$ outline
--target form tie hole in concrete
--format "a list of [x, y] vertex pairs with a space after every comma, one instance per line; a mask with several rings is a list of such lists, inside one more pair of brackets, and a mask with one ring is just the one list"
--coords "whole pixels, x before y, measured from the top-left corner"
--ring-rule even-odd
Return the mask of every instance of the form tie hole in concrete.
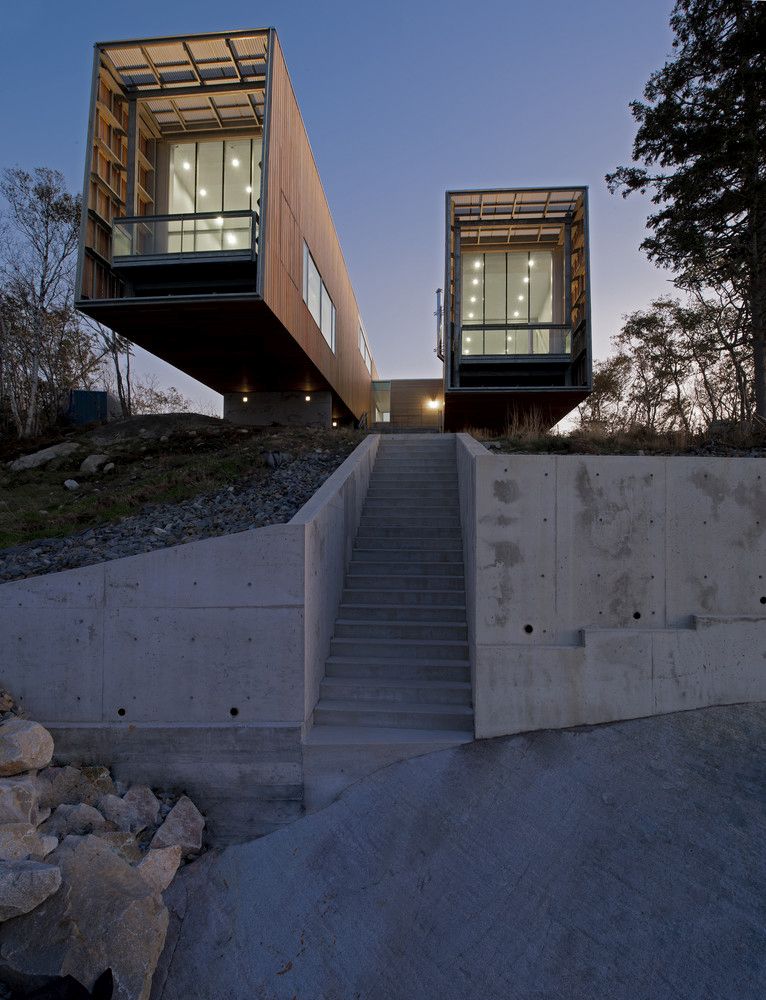
[[125, 708], [118, 708], [117, 712], [118, 716], [123, 717], [127, 714]]
[[761, 604], [766, 604], [766, 596], [761, 596], [760, 601]]
[[532, 634], [534, 630], [532, 625], [527, 623], [524, 627], [524, 629], [525, 633], [530, 634]]
[[236, 717], [239, 713], [239, 709], [236, 707], [232, 707], [230, 710], [230, 714], [232, 717]]
[[637, 611], [633, 613], [633, 617], [636, 621], [641, 619], [641, 613]]

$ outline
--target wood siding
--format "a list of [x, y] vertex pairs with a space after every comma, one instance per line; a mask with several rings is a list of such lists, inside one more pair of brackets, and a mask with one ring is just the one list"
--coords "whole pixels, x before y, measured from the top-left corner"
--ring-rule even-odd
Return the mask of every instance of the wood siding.
[[[439, 428], [441, 425], [444, 393], [442, 379], [391, 380], [391, 423], [392, 427], [411, 428]], [[440, 404], [438, 409], [433, 409], [428, 406], [429, 400], [437, 400]]]
[[[369, 410], [371, 378], [359, 350], [359, 310], [327, 202], [276, 34], [272, 32], [270, 100], [266, 161], [267, 183], [263, 248], [263, 296], [265, 302], [305, 352], [339, 397], [357, 418]], [[305, 240], [336, 309], [335, 354], [329, 347], [303, 300], [302, 289], [303, 247]], [[295, 388], [310, 389], [315, 387], [295, 385]]]

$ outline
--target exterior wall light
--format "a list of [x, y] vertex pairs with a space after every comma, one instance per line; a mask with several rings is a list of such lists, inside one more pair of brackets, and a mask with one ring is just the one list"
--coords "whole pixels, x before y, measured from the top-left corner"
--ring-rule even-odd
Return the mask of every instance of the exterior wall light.
[[440, 407], [440, 401], [437, 399], [429, 399], [427, 405], [429, 409], [434, 410], [438, 410]]
[[305, 400], [307, 403], [311, 401], [311, 395], [307, 394], [305, 397]]
[[243, 403], [247, 403], [248, 401], [248, 395], [247, 397], [246, 395], [242, 397], [242, 401]]
[[339, 423], [335, 420], [332, 421], [332, 426], [333, 428], [337, 428], [338, 424]]

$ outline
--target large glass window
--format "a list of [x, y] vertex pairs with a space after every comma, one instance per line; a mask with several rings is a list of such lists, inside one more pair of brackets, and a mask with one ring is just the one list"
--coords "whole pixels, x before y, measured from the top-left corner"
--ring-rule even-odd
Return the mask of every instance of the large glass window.
[[303, 298], [311, 314], [331, 349], [335, 352], [335, 339], [336, 313], [334, 305], [306, 243], [304, 241], [303, 250]]
[[359, 323], [359, 349], [364, 361], [366, 368], [371, 375], [372, 369], [372, 358], [364, 328], [360, 318]]
[[529, 328], [553, 323], [553, 255], [550, 251], [530, 252], [480, 252], [470, 251], [462, 254], [461, 297], [462, 352], [466, 355], [495, 354], [565, 353], [565, 332]]
[[226, 211], [253, 211], [259, 208], [262, 142], [260, 138], [175, 144], [170, 146], [169, 214], [190, 214]]

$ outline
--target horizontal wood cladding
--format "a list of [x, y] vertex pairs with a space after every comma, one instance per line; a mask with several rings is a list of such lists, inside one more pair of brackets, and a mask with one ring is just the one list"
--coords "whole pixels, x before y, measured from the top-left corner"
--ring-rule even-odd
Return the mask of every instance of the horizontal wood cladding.
[[[416, 427], [431, 428], [439, 428], [441, 423], [443, 400], [443, 383], [441, 379], [391, 380], [391, 423], [393, 427], [412, 428]], [[440, 403], [437, 409], [428, 405], [431, 400]]]
[[[359, 349], [359, 310], [335, 229], [278, 40], [272, 32], [269, 130], [266, 168], [268, 173], [263, 248], [263, 296], [266, 303], [357, 418], [369, 410], [371, 378]], [[336, 332], [335, 353], [331, 350], [303, 300], [302, 289], [303, 244], [305, 240], [336, 309]]]

